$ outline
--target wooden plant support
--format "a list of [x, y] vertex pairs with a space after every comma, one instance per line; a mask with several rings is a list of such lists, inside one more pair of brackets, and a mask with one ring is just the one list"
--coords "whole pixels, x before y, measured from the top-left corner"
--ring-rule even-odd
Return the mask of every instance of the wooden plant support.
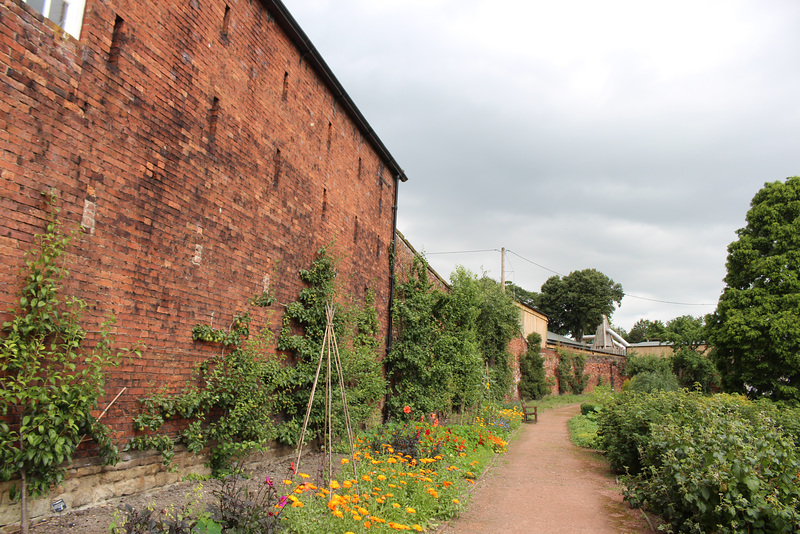
[[333, 420], [331, 412], [333, 395], [332, 378], [332, 371], [337, 372], [344, 416], [344, 420], [347, 432], [353, 471], [357, 492], [357, 479], [354, 437], [346, 397], [342, 366], [333, 324], [335, 309], [329, 301], [325, 306], [327, 322], [314, 381], [297, 447], [297, 458], [295, 464], [297, 472], [299, 473], [302, 448], [323, 363], [326, 362], [325, 385], [325, 416], [324, 421], [323, 444], [325, 453], [323, 457], [323, 471], [327, 476], [326, 484], [333, 479], [332, 437], [333, 431]]

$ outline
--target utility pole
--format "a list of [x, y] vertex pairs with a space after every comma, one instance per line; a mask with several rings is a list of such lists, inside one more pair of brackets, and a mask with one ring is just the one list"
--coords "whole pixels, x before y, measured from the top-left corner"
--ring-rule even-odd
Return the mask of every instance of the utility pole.
[[501, 284], [503, 292], [505, 292], [505, 249], [503, 246], [501, 249]]

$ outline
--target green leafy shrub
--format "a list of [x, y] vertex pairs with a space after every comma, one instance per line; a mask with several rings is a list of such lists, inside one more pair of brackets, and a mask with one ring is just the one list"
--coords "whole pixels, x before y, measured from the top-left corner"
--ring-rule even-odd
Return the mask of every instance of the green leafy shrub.
[[537, 333], [530, 333], [527, 338], [527, 349], [520, 359], [520, 372], [519, 393], [522, 398], [537, 400], [548, 394], [550, 390], [544, 367], [544, 359], [541, 355], [541, 336]]
[[715, 389], [719, 386], [719, 374], [713, 361], [705, 355], [686, 348], [682, 348], [675, 352], [671, 358], [671, 362], [673, 370], [676, 375], [681, 386], [692, 389], [698, 385], [703, 392], [708, 393]]
[[625, 369], [625, 375], [632, 378], [641, 373], [647, 372], [654, 373], [672, 373], [672, 368], [670, 360], [657, 355], [640, 355], [633, 353], [626, 358]]
[[671, 371], [645, 371], [637, 374], [629, 381], [625, 384], [624, 389], [644, 393], [656, 391], [676, 391], [681, 388], [676, 377]]
[[598, 425], [593, 417], [585, 415], [578, 415], [569, 420], [568, 425], [571, 440], [576, 446], [593, 449], [597, 448], [598, 441], [597, 432]]
[[800, 471], [800, 456], [791, 435], [776, 422], [774, 406], [749, 401], [743, 397], [726, 395], [705, 397], [696, 392], [677, 391], [646, 394], [630, 393], [619, 395], [616, 403], [601, 412], [599, 419], [599, 444], [606, 452], [614, 467], [632, 473], [627, 482], [626, 498], [635, 506], [646, 506], [669, 521], [672, 528], [679, 532], [796, 532], [800, 526], [800, 485], [796, 474]]

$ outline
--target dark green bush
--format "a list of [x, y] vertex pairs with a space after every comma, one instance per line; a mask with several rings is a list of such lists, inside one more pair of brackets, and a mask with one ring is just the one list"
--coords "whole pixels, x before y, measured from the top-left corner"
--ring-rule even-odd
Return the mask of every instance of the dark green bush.
[[544, 367], [544, 359], [541, 355], [541, 336], [537, 333], [530, 333], [527, 338], [527, 351], [520, 359], [520, 374], [519, 393], [522, 398], [537, 400], [542, 398], [550, 392]]
[[710, 397], [684, 391], [646, 394], [630, 393], [621, 395], [599, 415], [599, 446], [606, 451], [614, 468], [630, 472], [626, 497], [634, 506], [646, 506], [666, 519], [676, 532], [796, 532], [800, 527], [800, 485], [797, 476], [800, 471], [800, 458], [792, 432], [798, 425], [791, 410], [785, 411], [763, 402], [757, 403], [738, 396], [720, 395]]
[[655, 391], [676, 391], [681, 388], [675, 375], [668, 371], [645, 371], [637, 374], [627, 383], [626, 388], [632, 391], [647, 393]]
[[657, 355], [638, 355], [635, 353], [627, 357], [625, 365], [625, 375], [632, 378], [641, 373], [647, 372], [668, 373], [672, 373], [672, 368], [670, 360]]

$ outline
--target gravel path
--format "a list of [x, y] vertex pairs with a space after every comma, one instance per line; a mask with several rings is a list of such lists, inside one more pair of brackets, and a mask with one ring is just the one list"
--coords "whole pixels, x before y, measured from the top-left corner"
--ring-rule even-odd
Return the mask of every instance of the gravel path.
[[539, 423], [526, 423], [509, 446], [509, 450], [480, 480], [474, 490], [468, 506], [463, 514], [440, 530], [441, 534], [501, 533], [505, 534], [560, 533], [602, 534], [607, 533], [652, 533], [651, 529], [640, 511], [632, 509], [624, 502], [615, 478], [599, 454], [576, 447], [569, 440], [567, 421], [580, 412], [579, 406], [573, 405], [547, 411], [539, 415]]

